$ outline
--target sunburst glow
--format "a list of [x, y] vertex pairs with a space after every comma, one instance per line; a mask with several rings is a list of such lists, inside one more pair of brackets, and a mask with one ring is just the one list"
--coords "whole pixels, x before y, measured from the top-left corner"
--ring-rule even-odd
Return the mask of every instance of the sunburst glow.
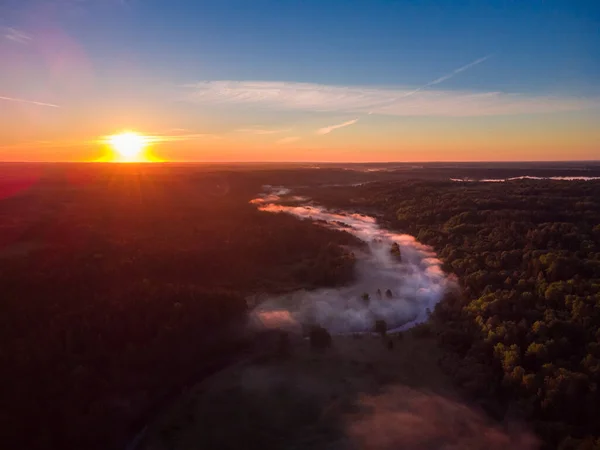
[[144, 155], [144, 151], [148, 143], [147, 138], [134, 132], [124, 132], [119, 134], [113, 135], [108, 138], [108, 142], [117, 155], [117, 161], [122, 162], [138, 162], [147, 161]]

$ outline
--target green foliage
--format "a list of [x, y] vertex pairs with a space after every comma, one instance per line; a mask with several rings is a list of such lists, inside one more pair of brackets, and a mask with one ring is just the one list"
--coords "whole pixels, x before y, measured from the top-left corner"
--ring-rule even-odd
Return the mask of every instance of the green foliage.
[[[433, 316], [441, 342], [456, 358], [447, 357], [445, 366], [459, 384], [500, 417], [510, 402], [517, 404], [534, 424], [549, 448], [555, 448], [562, 442], [562, 448], [593, 448], [600, 437], [600, 190], [600, 182], [523, 181], [502, 183], [401, 182], [366, 185], [354, 192], [353, 205], [377, 210], [396, 227], [417, 236], [418, 240], [433, 247], [443, 259], [444, 269], [457, 275], [462, 296], [449, 296], [437, 306]], [[569, 436], [573, 437], [571, 442], [564, 441]]]

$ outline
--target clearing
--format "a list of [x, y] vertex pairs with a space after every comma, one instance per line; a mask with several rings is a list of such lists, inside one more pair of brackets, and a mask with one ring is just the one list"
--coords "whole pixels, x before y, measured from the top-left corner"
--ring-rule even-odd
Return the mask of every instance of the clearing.
[[530, 448], [534, 441], [529, 434], [518, 433], [512, 437], [481, 414], [461, 403], [447, 378], [440, 370], [437, 363], [440, 353], [433, 336], [423, 335], [421, 327], [400, 334], [383, 337], [372, 335], [350, 336], [334, 336], [331, 348], [323, 350], [310, 349], [308, 340], [293, 336], [284, 352], [279, 339], [272, 339], [264, 345], [273, 349], [218, 373], [190, 390], [161, 417], [151, 424], [139, 447], [144, 450], [239, 449], [245, 448], [268, 449], [368, 449], [407, 448], [415, 449], [464, 448]]

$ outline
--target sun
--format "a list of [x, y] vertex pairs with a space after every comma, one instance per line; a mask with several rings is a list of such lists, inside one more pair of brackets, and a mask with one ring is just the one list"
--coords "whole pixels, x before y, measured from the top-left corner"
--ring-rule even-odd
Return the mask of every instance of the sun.
[[108, 138], [108, 142], [115, 152], [117, 153], [119, 162], [140, 162], [145, 161], [144, 151], [148, 143], [147, 138], [134, 132], [129, 132], [129, 131], [107, 137]]

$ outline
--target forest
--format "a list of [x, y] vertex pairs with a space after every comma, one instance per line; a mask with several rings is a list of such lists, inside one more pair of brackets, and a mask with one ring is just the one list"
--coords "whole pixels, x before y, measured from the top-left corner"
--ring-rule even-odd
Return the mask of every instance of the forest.
[[[430, 325], [444, 351], [440, 364], [466, 396], [498, 420], [528, 421], [548, 448], [593, 449], [600, 443], [600, 181], [517, 180], [495, 183], [449, 181], [456, 168], [385, 171], [256, 167], [243, 168], [164, 165], [97, 165], [5, 165], [0, 172], [0, 392], [0, 438], [6, 448], [121, 449], [157, 411], [184, 389], [243, 355], [251, 343], [240, 333], [251, 296], [349, 284], [354, 278], [354, 249], [362, 244], [353, 236], [283, 214], [266, 214], [248, 202], [268, 185], [285, 185], [325, 206], [375, 215], [383, 226], [414, 235], [420, 241], [433, 247], [458, 285], [434, 310]], [[460, 169], [468, 177], [482, 168]]]
[[262, 188], [262, 180], [251, 174], [190, 168], [117, 165], [50, 165], [6, 167], [0, 182], [0, 394], [0, 438], [3, 448], [84, 450], [121, 448], [168, 399], [193, 382], [233, 360], [248, 346], [239, 332], [246, 313], [246, 297], [256, 293], [275, 293], [297, 289], [344, 284], [353, 278], [354, 258], [348, 246], [357, 243], [353, 236], [296, 220], [292, 216], [264, 214], [248, 203]]
[[443, 260], [446, 272], [456, 275], [460, 289], [451, 293], [436, 308], [431, 321], [442, 345], [447, 351], [441, 363], [465, 392], [498, 419], [524, 419], [531, 422], [547, 448], [574, 449], [591, 449], [600, 447], [600, 260], [600, 181], [519, 180], [496, 183], [415, 180], [306, 191], [317, 200], [329, 206], [355, 209], [377, 215], [393, 228], [413, 234], [422, 242], [431, 245]]

